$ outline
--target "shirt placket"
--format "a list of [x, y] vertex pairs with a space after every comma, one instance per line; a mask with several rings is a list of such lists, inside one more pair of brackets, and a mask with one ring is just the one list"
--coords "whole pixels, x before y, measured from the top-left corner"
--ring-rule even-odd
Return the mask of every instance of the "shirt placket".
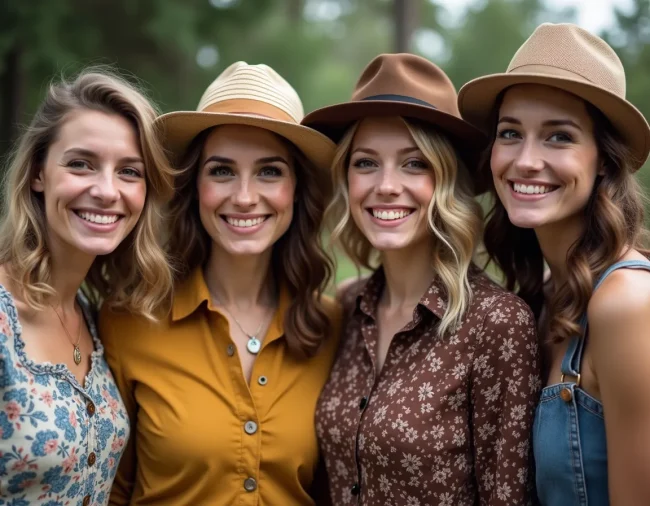
[[86, 405], [82, 409], [86, 419], [81, 422], [87, 424], [86, 440], [81, 442], [85, 450], [82, 456], [86, 461], [78, 463], [82, 469], [82, 479], [85, 486], [85, 493], [81, 502], [82, 506], [89, 506], [94, 503], [94, 498], [97, 492], [94, 488], [96, 480], [90, 480], [89, 477], [94, 471], [97, 472], [94, 468], [97, 464], [97, 454], [98, 450], [97, 439], [97, 427], [98, 409], [97, 405], [90, 396], [85, 391], [78, 390], [81, 396], [81, 402]]

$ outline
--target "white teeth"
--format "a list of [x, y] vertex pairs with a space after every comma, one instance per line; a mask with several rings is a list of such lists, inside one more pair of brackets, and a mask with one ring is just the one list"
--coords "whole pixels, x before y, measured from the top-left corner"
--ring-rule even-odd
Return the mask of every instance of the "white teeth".
[[97, 214], [86, 212], [78, 212], [77, 214], [83, 219], [90, 222], [100, 224], [110, 224], [114, 223], [118, 220], [119, 216], [117, 215], [105, 215]]
[[389, 210], [391, 211], [372, 209], [372, 213], [375, 218], [383, 220], [395, 220], [403, 218], [411, 214], [412, 210]]
[[549, 186], [541, 185], [527, 185], [519, 183], [513, 183], [513, 187], [515, 192], [519, 193], [528, 194], [544, 194], [553, 191], [555, 188]]
[[228, 217], [226, 217], [227, 222], [232, 226], [243, 228], [246, 228], [258, 225], [259, 224], [266, 220], [266, 217], [260, 217], [252, 219], [239, 219]]

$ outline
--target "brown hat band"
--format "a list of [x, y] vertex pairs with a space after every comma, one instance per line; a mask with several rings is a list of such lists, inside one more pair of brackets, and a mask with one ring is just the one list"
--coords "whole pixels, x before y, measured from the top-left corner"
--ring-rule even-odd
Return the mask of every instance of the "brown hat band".
[[264, 117], [272, 119], [294, 123], [297, 123], [291, 116], [282, 110], [268, 103], [260, 101], [248, 99], [230, 99], [211, 104], [199, 112], [234, 114], [247, 114]]
[[367, 101], [395, 101], [408, 103], [430, 107], [436, 110], [436, 107], [431, 104], [427, 102], [413, 97], [395, 94], [381, 94], [363, 98], [360, 100]]

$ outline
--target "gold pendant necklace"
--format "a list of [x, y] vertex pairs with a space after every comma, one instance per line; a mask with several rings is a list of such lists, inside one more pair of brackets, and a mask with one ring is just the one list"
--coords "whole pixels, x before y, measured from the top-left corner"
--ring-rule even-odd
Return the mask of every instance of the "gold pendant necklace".
[[81, 336], [81, 329], [82, 323], [81, 318], [79, 323], [76, 344], [72, 342], [72, 339], [64, 323], [62, 318], [57, 311], [53, 305], [50, 305], [57, 316], [60, 322], [62, 327], [74, 349], [73, 350], [73, 359], [76, 365], [80, 365], [82, 358], [81, 352], [79, 347]]

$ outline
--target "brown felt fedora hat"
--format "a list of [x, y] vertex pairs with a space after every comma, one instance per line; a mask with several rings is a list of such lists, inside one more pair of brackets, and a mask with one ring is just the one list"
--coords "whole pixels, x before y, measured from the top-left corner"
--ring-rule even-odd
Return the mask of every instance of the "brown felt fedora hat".
[[322, 170], [328, 170], [335, 150], [335, 145], [330, 139], [318, 132], [300, 124], [304, 115], [302, 103], [297, 93], [291, 85], [271, 68], [265, 65], [251, 65], [241, 61], [229, 66], [208, 86], [201, 99], [196, 111], [180, 111], [168, 113], [157, 118], [156, 123], [162, 128], [165, 147], [177, 158], [181, 156], [195, 137], [204, 130], [216, 126], [230, 124], [254, 126], [271, 131], [290, 141], [317, 167]]
[[614, 51], [604, 40], [573, 24], [557, 24], [545, 23], [539, 26], [515, 54], [505, 73], [489, 75], [472, 80], [461, 88], [458, 99], [459, 108], [464, 118], [487, 132], [493, 126], [488, 124], [493, 109], [499, 94], [511, 86], [518, 84], [543, 84], [569, 92], [592, 104], [604, 114], [619, 133], [636, 158], [635, 169], [641, 168], [650, 153], [650, 128], [643, 114], [626, 99], [626, 80], [623, 65]]
[[382, 54], [372, 60], [364, 70], [356, 85], [350, 101], [322, 108], [307, 115], [302, 123], [323, 133], [337, 142], [352, 123], [369, 116], [399, 116], [413, 118], [430, 124], [446, 134], [460, 147], [471, 149], [480, 149], [486, 145], [487, 139], [481, 131], [461, 118], [457, 104], [457, 94], [454, 86], [446, 74], [436, 65], [424, 58], [411, 54]]

